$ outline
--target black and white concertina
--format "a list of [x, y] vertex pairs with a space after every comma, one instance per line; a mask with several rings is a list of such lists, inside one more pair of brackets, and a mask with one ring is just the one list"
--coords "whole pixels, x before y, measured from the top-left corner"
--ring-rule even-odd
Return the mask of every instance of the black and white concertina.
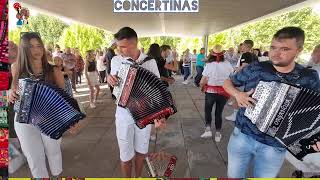
[[278, 82], [268, 82], [260, 81], [252, 97], [257, 101], [254, 107], [247, 108], [244, 115], [249, 118], [253, 124], [255, 124], [259, 130], [275, 138], [286, 147], [289, 152], [293, 154], [296, 158], [301, 160], [306, 155], [314, 152], [311, 145], [320, 140], [320, 93], [306, 88], [294, 86]]

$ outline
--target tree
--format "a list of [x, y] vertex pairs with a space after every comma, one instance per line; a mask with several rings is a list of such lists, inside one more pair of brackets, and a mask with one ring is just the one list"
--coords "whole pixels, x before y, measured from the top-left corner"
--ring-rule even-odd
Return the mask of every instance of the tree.
[[319, 43], [320, 31], [320, 16], [313, 12], [311, 8], [305, 8], [290, 12], [277, 16], [272, 17], [264, 20], [252, 23], [214, 34], [209, 36], [209, 45], [210, 49], [214, 44], [220, 44], [224, 46], [224, 48], [235, 47], [246, 39], [252, 39], [255, 43], [255, 48], [261, 48], [264, 50], [268, 50], [273, 34], [278, 30], [286, 26], [296, 26], [300, 27], [305, 31], [306, 37], [304, 48], [306, 52], [311, 52], [314, 46]]
[[66, 47], [79, 48], [80, 52], [84, 56], [87, 50], [95, 50], [100, 49], [106, 47], [111, 40], [112, 38], [111, 34], [106, 32], [102, 30], [88, 25], [80, 24], [72, 24], [72, 25], [65, 29], [61, 37], [60, 38], [59, 44], [64, 48]]
[[23, 26], [29, 31], [38, 32], [39, 32], [42, 39], [45, 44], [53, 43], [55, 44], [58, 42], [61, 35], [64, 30], [68, 25], [62, 21], [57, 18], [50, 16], [40, 14], [40, 15], [35, 16], [31, 16], [29, 19], [29, 23]]

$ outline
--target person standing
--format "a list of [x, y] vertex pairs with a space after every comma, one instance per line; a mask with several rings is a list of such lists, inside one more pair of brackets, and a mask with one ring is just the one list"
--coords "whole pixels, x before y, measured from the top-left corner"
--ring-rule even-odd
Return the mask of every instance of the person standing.
[[[107, 70], [107, 74], [110, 75], [111, 71], [111, 62], [113, 57], [117, 55], [116, 54], [114, 50], [117, 48], [116, 40], [115, 39], [110, 43], [110, 47], [107, 50], [105, 55], [105, 59]], [[109, 87], [112, 99], [114, 100], [116, 99], [114, 95], [112, 94], [113, 92], [113, 87], [111, 86]]]
[[[24, 33], [20, 40], [17, 62], [12, 65], [12, 72], [13, 80], [8, 99], [11, 103], [15, 103], [19, 97], [17, 93], [19, 79], [26, 78], [37, 79], [56, 86], [60, 88], [65, 89], [64, 79], [61, 71], [48, 63], [44, 45], [38, 33], [32, 32]], [[59, 176], [62, 172], [62, 168], [61, 139], [55, 140], [40, 132], [40, 129], [30, 124], [23, 123], [19, 123], [18, 119], [22, 116], [16, 112], [15, 116], [14, 125], [15, 130], [21, 145], [22, 150], [27, 160], [31, 173], [34, 178], [49, 178], [49, 174], [47, 168], [46, 160], [47, 158], [52, 176]]]
[[225, 54], [225, 59], [230, 62], [230, 63], [235, 70], [236, 64], [237, 66], [237, 62], [239, 58], [238, 56], [237, 58], [237, 54], [234, 52], [234, 48], [230, 47], [226, 53]]
[[96, 57], [97, 65], [97, 69], [99, 73], [99, 81], [100, 83], [104, 83], [105, 81], [106, 75], [106, 71], [107, 67], [106, 66], [105, 57], [103, 55], [103, 51], [99, 51]]
[[82, 75], [84, 68], [84, 62], [82, 57], [78, 49], [75, 49], [76, 65], [75, 64], [76, 78], [76, 83], [79, 84], [77, 83], [81, 84]]
[[90, 93], [89, 100], [90, 104], [90, 108], [96, 108], [96, 101], [98, 97], [100, 90], [100, 84], [98, 80], [97, 62], [95, 60], [94, 50], [88, 50], [86, 53], [85, 66], [84, 70], [87, 81], [89, 87]]
[[182, 57], [183, 63], [183, 67], [184, 81], [182, 83], [186, 85], [188, 84], [188, 77], [190, 76], [191, 60], [191, 52], [190, 54], [189, 49], [187, 49], [184, 53]]
[[197, 55], [196, 64], [196, 68], [197, 74], [194, 80], [194, 83], [196, 87], [199, 87], [199, 84], [202, 77], [202, 73], [204, 69], [205, 63], [205, 48], [201, 48], [200, 50], [200, 54]]
[[[241, 50], [242, 54], [238, 61], [239, 65], [235, 70], [237, 72], [241, 71], [241, 69], [242, 69], [248, 65], [254, 62], [258, 62], [258, 58], [253, 52], [252, 54], [254, 43], [252, 40], [246, 40], [242, 43], [241, 48]], [[226, 117], [225, 116], [226, 120], [235, 121], [237, 113], [238, 113], [238, 108], [235, 103], [234, 106], [234, 112], [230, 115]], [[240, 89], [242, 88], [241, 86]]]
[[72, 84], [72, 88], [77, 94], [76, 85], [76, 73], [75, 71], [76, 59], [75, 55], [71, 53], [71, 49], [70, 47], [66, 47], [65, 52], [66, 53], [61, 54], [61, 58], [62, 58], [64, 62], [64, 66], [66, 69], [67, 70], [72, 72], [71, 80]]
[[205, 138], [212, 137], [211, 125], [212, 119], [212, 110], [214, 105], [216, 105], [215, 110], [215, 129], [216, 127], [215, 140], [216, 142], [220, 142], [222, 137], [221, 133], [222, 123], [222, 113], [225, 105], [230, 96], [224, 89], [222, 86], [225, 80], [229, 78], [229, 76], [233, 73], [233, 69], [231, 65], [228, 61], [225, 61], [224, 56], [222, 52], [218, 53], [214, 53], [208, 57], [208, 62], [204, 69], [202, 78], [200, 84], [201, 89], [205, 94], [205, 132], [201, 136], [201, 138]]
[[[259, 131], [257, 127], [244, 115], [246, 108], [252, 107], [255, 101], [251, 96], [260, 81], [270, 81], [283, 82], [320, 92], [320, 83], [319, 76], [315, 70], [306, 68], [295, 62], [296, 57], [300, 54], [303, 48], [305, 37], [304, 31], [300, 28], [296, 27], [284, 27], [276, 32], [272, 39], [269, 53], [270, 61], [264, 62], [253, 62], [244, 67], [237, 73], [225, 81], [223, 86], [226, 91], [235, 98], [240, 108], [236, 118], [234, 130], [230, 137], [227, 149], [228, 153], [228, 178], [243, 178], [247, 177], [247, 171], [250, 164], [253, 165], [253, 177], [273, 178], [276, 177], [284, 161], [286, 150], [284, 146], [277, 139]], [[244, 91], [239, 91], [236, 87], [244, 86]]]
[[55, 56], [61, 56], [63, 53], [61, 50], [59, 45], [57, 43], [55, 46], [55, 50], [52, 54], [53, 58]]
[[[118, 106], [117, 107], [115, 116], [116, 120], [116, 134], [118, 142], [119, 147], [121, 164], [121, 168], [123, 176], [128, 177], [132, 177], [132, 167], [133, 161], [135, 164], [135, 177], [141, 177], [142, 170], [145, 157], [148, 152], [151, 128], [151, 125], [147, 125], [146, 127], [142, 129], [138, 128], [128, 110], [122, 107]], [[147, 56], [141, 52], [138, 48], [138, 39], [137, 34], [132, 28], [128, 27], [122, 27], [114, 36], [117, 41], [117, 45], [120, 53], [118, 56], [113, 57], [111, 64], [111, 72], [107, 79], [109, 85], [114, 86], [118, 83], [118, 79], [117, 74], [120, 69], [122, 63], [132, 63], [132, 60], [138, 63], [144, 61]], [[145, 62], [140, 66], [147, 69], [153, 73], [160, 78], [160, 76], [157, 65], [156, 61], [152, 59]], [[166, 123], [164, 119], [155, 120], [155, 127], [164, 127]]]
[[308, 64], [309, 66], [318, 72], [318, 73], [320, 77], [320, 44], [316, 46], [315, 47], [311, 55], [311, 58]]

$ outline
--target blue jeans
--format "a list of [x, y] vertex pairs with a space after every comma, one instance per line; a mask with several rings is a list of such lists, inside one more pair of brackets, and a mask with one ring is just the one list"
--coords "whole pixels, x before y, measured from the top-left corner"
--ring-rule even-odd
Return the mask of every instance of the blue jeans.
[[194, 82], [198, 87], [200, 82], [201, 81], [202, 75], [204, 68], [205, 67], [200, 66], [196, 66], [197, 75], [196, 76], [194, 80]]
[[190, 67], [183, 67], [184, 73], [184, 80], [185, 82], [188, 78], [190, 74]]
[[236, 126], [231, 136], [228, 145], [228, 178], [247, 178], [247, 172], [251, 159], [253, 166], [253, 177], [258, 178], [272, 178], [276, 177], [283, 163], [285, 156], [286, 150], [285, 148], [268, 146], [255, 140], [251, 137], [247, 135], [242, 133]]

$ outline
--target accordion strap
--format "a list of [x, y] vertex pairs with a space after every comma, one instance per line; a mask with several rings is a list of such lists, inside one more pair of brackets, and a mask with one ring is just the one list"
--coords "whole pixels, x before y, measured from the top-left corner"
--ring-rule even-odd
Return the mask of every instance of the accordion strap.
[[129, 61], [133, 63], [133, 65], [141, 66], [143, 64], [148, 61], [154, 59], [148, 56], [146, 58], [138, 63], [132, 59], [131, 58], [127, 59]]
[[292, 81], [290, 82], [286, 79], [284, 78], [282, 74], [277, 71], [273, 66], [271, 62], [267, 61], [263, 62], [260, 62], [261, 65], [263, 69], [272, 73], [272, 74], [276, 74], [280, 79], [281, 82], [284, 83], [291, 85], [296, 86], [296, 84], [297, 80], [309, 74], [310, 72], [310, 70], [306, 68], [304, 68], [296, 70], [296, 69], [291, 72], [290, 73], [293, 78], [291, 78], [295, 80], [293, 83]]

